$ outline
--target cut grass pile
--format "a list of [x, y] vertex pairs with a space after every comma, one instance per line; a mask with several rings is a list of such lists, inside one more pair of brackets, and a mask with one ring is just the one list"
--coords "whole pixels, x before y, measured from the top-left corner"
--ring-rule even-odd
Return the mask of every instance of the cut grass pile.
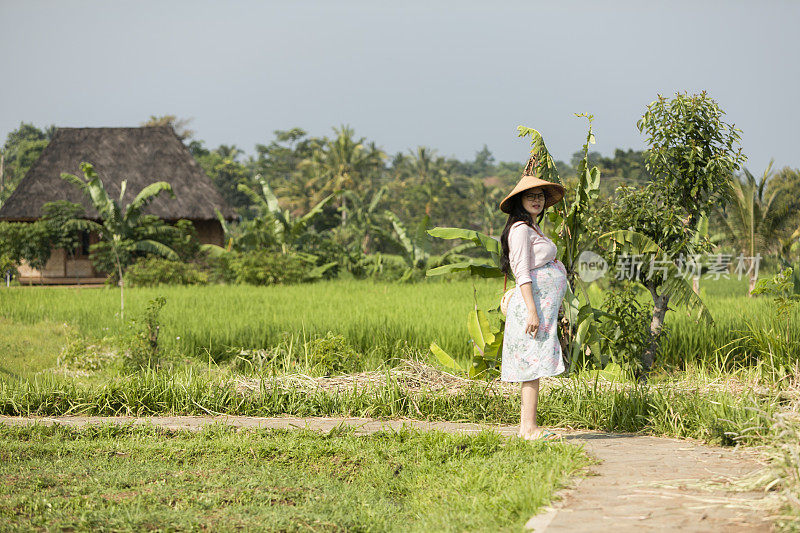
[[[83, 384], [46, 374], [24, 382], [0, 381], [0, 414], [13, 416], [50, 415], [209, 415], [226, 414], [248, 416], [351, 416], [385, 418], [405, 417], [421, 419], [515, 424], [519, 422], [520, 402], [519, 391], [468, 380], [455, 389], [435, 388], [442, 381], [436, 378], [421, 386], [418, 380], [408, 387], [408, 373], [395, 376], [392, 369], [385, 370], [385, 380], [369, 384], [354, 382], [352, 388], [333, 388], [317, 387], [280, 376], [266, 376], [253, 388], [242, 389], [240, 381], [229, 376], [198, 372], [191, 368], [171, 373], [149, 370], [99, 383]], [[722, 388], [689, 387], [686, 383], [666, 382], [659, 384], [614, 383], [579, 374], [569, 378], [548, 380], [539, 402], [539, 423], [548, 426], [580, 428], [619, 432], [643, 432], [651, 434], [698, 438], [713, 443], [729, 445], [758, 438], [769, 424], [769, 417], [790, 399], [781, 391], [733, 391]], [[428, 366], [424, 374], [431, 376], [440, 371]], [[424, 364], [416, 361], [417, 369]]]
[[172, 432], [154, 427], [112, 426], [77, 428], [38, 425], [25, 427], [0, 427], [0, 518], [13, 529], [84, 530], [190, 529], [296, 531], [319, 530], [388, 531], [516, 531], [550, 499], [555, 489], [590, 461], [578, 447], [562, 443], [540, 443], [506, 438], [489, 431], [469, 436], [405, 428], [355, 437], [352, 425], [321, 433], [303, 429], [240, 430], [219, 424], [197, 432]]

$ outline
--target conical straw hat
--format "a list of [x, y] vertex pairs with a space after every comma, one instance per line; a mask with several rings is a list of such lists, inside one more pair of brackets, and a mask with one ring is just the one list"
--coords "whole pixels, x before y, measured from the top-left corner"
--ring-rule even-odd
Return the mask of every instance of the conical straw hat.
[[500, 210], [506, 213], [511, 213], [511, 198], [525, 190], [536, 187], [540, 187], [545, 190], [546, 198], [544, 208], [549, 207], [559, 202], [565, 196], [565, 188], [560, 184], [546, 181], [534, 175], [536, 164], [535, 157], [531, 157], [519, 182], [514, 188], [500, 203]]

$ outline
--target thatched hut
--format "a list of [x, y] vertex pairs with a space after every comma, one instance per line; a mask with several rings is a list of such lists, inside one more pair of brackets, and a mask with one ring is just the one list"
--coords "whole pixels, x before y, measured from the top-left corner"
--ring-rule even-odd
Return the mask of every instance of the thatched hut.
[[[127, 189], [121, 204], [126, 205], [146, 186], [155, 181], [165, 181], [171, 184], [175, 198], [163, 193], [155, 198], [142, 212], [155, 215], [171, 223], [183, 218], [193, 222], [201, 242], [223, 245], [223, 231], [215, 213], [216, 207], [228, 221], [236, 218], [234, 211], [226, 202], [170, 126], [148, 126], [144, 127], [58, 128], [51, 141], [12, 194], [0, 208], [0, 221], [35, 221], [41, 217], [43, 203], [63, 200], [83, 204], [88, 219], [99, 220], [98, 214], [82, 191], [60, 177], [63, 171], [82, 176], [79, 165], [84, 161], [92, 164], [112, 198], [118, 199], [122, 180], [127, 180]], [[99, 239], [95, 234], [84, 235], [83, 247], [73, 260], [64, 250], [54, 250], [49, 262], [41, 272], [23, 264], [20, 270], [20, 281], [24, 283], [96, 283], [105, 280], [92, 266], [88, 258], [88, 246]]]

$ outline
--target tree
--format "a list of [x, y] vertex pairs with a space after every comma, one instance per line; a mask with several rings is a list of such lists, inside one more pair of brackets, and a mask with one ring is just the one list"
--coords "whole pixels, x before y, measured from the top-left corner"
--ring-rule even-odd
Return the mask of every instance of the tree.
[[[295, 217], [307, 212], [325, 196], [315, 182], [315, 170], [309, 165], [303, 163], [311, 160], [316, 150], [320, 149], [324, 143], [323, 139], [306, 136], [306, 132], [300, 128], [294, 128], [287, 130], [275, 130], [276, 139], [268, 145], [256, 144], [256, 157], [250, 165], [253, 172], [264, 177], [281, 200], [283, 204]], [[259, 188], [259, 183], [246, 183], [253, 188]]]
[[132, 201], [123, 207], [120, 206], [127, 188], [127, 180], [122, 180], [119, 200], [114, 200], [109, 196], [101, 180], [91, 164], [82, 161], [80, 167], [84, 178], [67, 173], [62, 173], [61, 178], [79, 188], [91, 201], [93, 206], [100, 216], [101, 223], [86, 219], [71, 219], [67, 225], [72, 230], [95, 231], [106, 245], [113, 256], [118, 275], [121, 292], [121, 307], [120, 318], [124, 320], [124, 271], [133, 261], [135, 252], [156, 254], [172, 260], [179, 260], [178, 254], [168, 246], [156, 239], [169, 238], [176, 229], [165, 224], [152, 227], [150, 238], [139, 238], [137, 230], [145, 216], [141, 211], [162, 192], [167, 191], [174, 199], [175, 195], [170, 185], [163, 181], [152, 183], [141, 190]]
[[650, 183], [640, 188], [621, 186], [617, 188], [615, 197], [610, 199], [597, 214], [598, 219], [603, 221], [607, 231], [597, 237], [603, 257], [612, 265], [617, 276], [640, 284], [649, 290], [654, 302], [650, 324], [648, 341], [641, 356], [642, 368], [638, 378], [645, 381], [654, 363], [664, 335], [664, 320], [669, 303], [686, 306], [697, 311], [698, 319], [704, 319], [708, 325], [713, 325], [713, 319], [702, 301], [697, 295], [679, 270], [680, 258], [693, 257], [710, 250], [710, 242], [695, 239], [697, 228], [690, 225], [688, 215], [671, 205], [672, 200], [663, 197], [665, 193], [658, 183]]
[[[737, 250], [754, 258], [757, 252], [779, 256], [782, 250], [780, 233], [796, 213], [791, 202], [779, 202], [780, 194], [786, 192], [788, 184], [781, 188], [774, 188], [769, 196], [765, 198], [765, 188], [771, 176], [772, 160], [757, 181], [747, 168], [744, 169], [745, 179], [731, 176], [730, 183], [732, 200], [729, 205], [717, 208], [717, 212], [723, 224], [724, 231]], [[750, 278], [748, 296], [752, 295], [757, 280], [754, 272]]]
[[730, 200], [729, 179], [747, 158], [742, 153], [742, 148], [734, 149], [734, 145], [739, 143], [741, 130], [722, 121], [723, 112], [715, 101], [703, 92], [689, 96], [678, 93], [670, 101], [659, 94], [657, 100], [648, 105], [647, 110], [637, 124], [639, 131], [647, 133], [648, 148], [646, 167], [664, 191], [668, 207], [679, 206], [687, 213], [691, 221], [697, 221], [701, 213], [711, 214], [715, 207]]
[[56, 128], [52, 125], [44, 131], [29, 123], [21, 122], [19, 128], [10, 132], [1, 150], [3, 161], [3, 171], [0, 177], [0, 205], [8, 198], [51, 140]]
[[190, 149], [198, 162], [228, 204], [236, 208], [240, 213], [249, 206], [247, 196], [238, 190], [239, 183], [246, 183], [251, 174], [248, 168], [238, 160], [243, 153], [234, 145], [221, 145], [215, 150], [204, 149], [200, 144], [193, 144]]
[[[346, 125], [338, 129], [335, 128], [336, 138], [332, 140], [327, 140], [314, 154], [308, 164], [313, 168], [315, 175], [314, 181], [318, 190], [325, 194], [337, 194], [344, 190], [352, 190], [363, 192], [372, 188], [374, 175], [383, 169], [383, 162], [386, 157], [385, 153], [377, 148], [373, 142], [366, 146], [364, 138], [356, 140], [354, 136], [354, 130]], [[341, 212], [341, 225], [345, 227], [347, 220], [346, 197], [339, 194], [339, 207], [343, 208]]]
[[193, 137], [195, 132], [187, 128], [187, 125], [194, 119], [179, 119], [174, 115], [165, 115], [159, 116], [151, 115], [148, 120], [139, 124], [142, 126], [170, 126], [181, 141], [184, 142]]
[[406, 200], [419, 205], [424, 205], [424, 214], [430, 217], [434, 209], [440, 206], [448, 195], [446, 191], [451, 185], [444, 157], [436, 156], [436, 151], [420, 145], [415, 151], [410, 151], [410, 155], [404, 158], [398, 168], [399, 185], [407, 190], [406, 195]]
[[248, 196], [253, 203], [253, 206], [258, 214], [256, 219], [258, 223], [270, 226], [272, 233], [275, 237], [281, 253], [286, 253], [291, 250], [297, 250], [301, 247], [303, 239], [313, 219], [321, 213], [324, 206], [332, 199], [333, 195], [327, 196], [303, 216], [295, 217], [289, 212], [280, 208], [278, 199], [265, 179], [258, 174], [254, 179], [260, 186], [260, 191], [254, 190], [245, 184], [239, 184], [239, 190]]
[[642, 357], [644, 373], [640, 377], [645, 380], [655, 360], [669, 302], [684, 303], [699, 309], [699, 316], [712, 323], [710, 314], [686, 281], [677, 273], [676, 256], [693, 256], [700, 252], [693, 237], [701, 213], [708, 215], [717, 205], [724, 204], [730, 197], [729, 179], [745, 160], [741, 147], [734, 149], [740, 138], [738, 129], [722, 121], [723, 110], [704, 92], [690, 96], [678, 93], [670, 100], [660, 95], [651, 103], [636, 126], [648, 135], [647, 168], [654, 180], [638, 190], [625, 187], [616, 189], [622, 193], [612, 211], [617, 229], [600, 236], [601, 242], [612, 242], [612, 251], [624, 250], [643, 255], [643, 263], [653, 265], [658, 260], [663, 268], [661, 276], [634, 269], [634, 277], [650, 291], [654, 303], [649, 342]]
[[348, 216], [350, 220], [350, 225], [353, 226], [353, 233], [360, 253], [365, 254], [369, 253], [370, 240], [381, 220], [381, 212], [377, 210], [387, 190], [386, 185], [371, 193], [371, 196], [355, 194], [351, 191], [344, 191], [342, 194], [346, 195], [349, 201], [347, 208], [350, 212]]

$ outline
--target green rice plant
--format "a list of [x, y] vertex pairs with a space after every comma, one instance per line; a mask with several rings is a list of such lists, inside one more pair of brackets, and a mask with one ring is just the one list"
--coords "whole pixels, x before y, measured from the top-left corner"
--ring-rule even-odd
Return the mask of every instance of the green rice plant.
[[[219, 363], [229, 360], [242, 350], [268, 350], [280, 346], [287, 334], [308, 339], [325, 336], [329, 332], [340, 335], [360, 354], [366, 368], [377, 368], [406, 349], [427, 350], [434, 341], [464, 369], [471, 364], [473, 348], [462, 318], [472, 309], [490, 309], [497, 306], [503, 290], [502, 279], [474, 279], [411, 284], [364, 281], [330, 280], [313, 284], [260, 287], [230, 285], [141, 287], [127, 290], [127, 305], [134, 316], [141, 316], [151, 299], [162, 295], [170, 302], [159, 313], [160, 330], [159, 344], [165, 352], [207, 362], [209, 358]], [[696, 364], [714, 365], [725, 356], [719, 349], [739, 337], [749, 321], [755, 330], [776, 327], [772, 302], [764, 297], [747, 298], [747, 279], [703, 280], [701, 295], [715, 318], [714, 327], [699, 323], [684, 312], [668, 313], [665, 323], [672, 333], [662, 344], [661, 367], [683, 369]], [[37, 287], [20, 287], [0, 291], [0, 316], [12, 321], [26, 331], [43, 321], [58, 324], [67, 323], [88, 337], [99, 339], [120, 332], [125, 326], [114, 313], [118, 308], [118, 293], [112, 289]], [[800, 313], [795, 309], [788, 319], [790, 344], [800, 342]], [[604, 288], [593, 282], [588, 293], [594, 307], [601, 307]], [[752, 359], [730, 357], [728, 371], [752, 363]], [[499, 317], [489, 312], [488, 319], [493, 328], [499, 326]]]

